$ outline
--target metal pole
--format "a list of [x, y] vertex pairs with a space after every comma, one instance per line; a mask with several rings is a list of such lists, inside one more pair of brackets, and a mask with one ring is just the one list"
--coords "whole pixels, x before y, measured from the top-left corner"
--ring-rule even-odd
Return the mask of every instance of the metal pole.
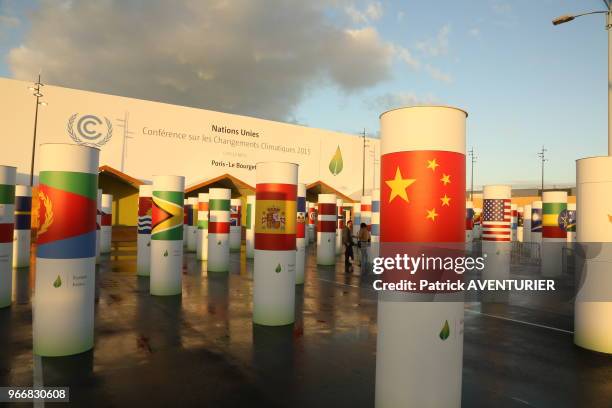
[[40, 93], [40, 89], [41, 79], [39, 73], [35, 91], [36, 101], [34, 122], [33, 139], [32, 150], [31, 163], [30, 182], [30, 186], [33, 186], [34, 164], [35, 158], [36, 143], [37, 131], [37, 120], [38, 114]]
[[470, 200], [473, 201], [474, 183], [474, 160], [475, 162], [474, 151], [472, 147], [469, 152], [471, 159], [471, 183], [470, 196]]

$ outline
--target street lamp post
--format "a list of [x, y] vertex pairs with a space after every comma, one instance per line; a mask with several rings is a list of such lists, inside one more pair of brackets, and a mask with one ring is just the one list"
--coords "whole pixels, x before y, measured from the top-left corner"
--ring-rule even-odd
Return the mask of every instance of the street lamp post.
[[544, 185], [544, 165], [547, 160], [545, 157], [545, 152], [548, 150], [543, 147], [542, 145], [542, 150], [538, 153], [538, 157], [540, 157], [541, 161], [541, 196], [543, 199]]
[[470, 200], [473, 201], [474, 185], [474, 163], [476, 162], [477, 156], [475, 156], [474, 150], [472, 147], [468, 152], [471, 159], [471, 181], [470, 196]]
[[34, 122], [33, 139], [31, 161], [30, 186], [33, 186], [35, 155], [36, 148], [37, 128], [38, 113], [39, 105], [47, 106], [47, 103], [39, 99], [44, 96], [41, 92], [41, 87], [45, 85], [41, 81], [41, 76], [39, 72], [37, 80], [33, 85], [29, 87], [36, 99], [35, 112]]
[[612, 157], [612, 10], [610, 0], [603, 0], [607, 10], [589, 12], [573, 15], [565, 15], [555, 18], [552, 22], [555, 26], [572, 21], [577, 18], [582, 16], [594, 14], [606, 14], [606, 29], [608, 32], [608, 155]]

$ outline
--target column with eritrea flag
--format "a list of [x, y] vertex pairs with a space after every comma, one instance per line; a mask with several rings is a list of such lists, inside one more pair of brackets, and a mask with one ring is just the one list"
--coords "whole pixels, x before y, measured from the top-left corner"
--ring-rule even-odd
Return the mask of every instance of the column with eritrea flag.
[[[392, 110], [381, 114], [381, 204], [380, 225], [381, 257], [394, 257], [412, 246], [419, 248], [438, 248], [450, 246], [464, 250], [465, 240], [465, 132], [466, 112], [457, 108], [420, 106]], [[463, 300], [454, 293], [408, 292], [380, 292], [378, 303], [378, 325], [375, 403], [376, 407], [459, 407], [461, 403], [463, 336]], [[410, 279], [410, 274], [401, 270], [401, 279]]]
[[255, 215], [255, 207], [256, 199], [255, 195], [247, 195], [246, 220], [246, 231], [245, 235], [246, 241], [246, 258], [250, 259], [254, 258], [254, 237]]
[[182, 292], [183, 224], [184, 176], [153, 176], [152, 209], [151, 254], [150, 291], [151, 295], [164, 296], [178, 295]]
[[542, 208], [542, 234], [541, 257], [541, 268], [542, 276], [547, 277], [558, 277], [562, 275], [562, 252], [566, 242], [567, 238], [566, 232], [562, 224], [562, 215], [566, 212], [567, 206], [567, 192], [563, 191], [547, 191], [543, 193]]
[[198, 193], [198, 207], [197, 222], [196, 257], [197, 260], [208, 260], [208, 223], [209, 201], [209, 193]]
[[42, 144], [39, 148], [39, 182], [37, 198], [39, 202], [36, 263], [35, 296], [33, 300], [33, 352], [42, 356], [63, 356], [77, 354], [91, 349], [94, 344], [94, 313], [97, 193], [99, 150], [88, 146], [65, 144]]
[[30, 266], [31, 227], [31, 218], [32, 196], [31, 187], [26, 185], [17, 185], [15, 191], [15, 224], [13, 250], [13, 267], [18, 268]]
[[12, 300], [12, 268], [13, 246], [14, 216], [16, 168], [9, 166], [0, 166], [0, 308], [11, 306]]
[[266, 162], [257, 164], [256, 175], [256, 194], [255, 251], [253, 283], [253, 323], [268, 326], [279, 326], [293, 323], [295, 318], [295, 297], [296, 229], [297, 214], [296, 209], [298, 164], [282, 162]]
[[208, 257], [207, 268], [208, 272], [229, 272], [229, 257], [230, 249], [229, 244], [230, 222], [230, 208], [231, 190], [220, 188], [209, 188], [209, 213], [208, 246]]

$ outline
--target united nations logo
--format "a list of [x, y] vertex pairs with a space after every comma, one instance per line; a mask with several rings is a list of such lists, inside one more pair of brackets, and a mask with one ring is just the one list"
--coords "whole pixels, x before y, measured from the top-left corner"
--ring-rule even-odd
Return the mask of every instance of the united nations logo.
[[107, 143], [111, 138], [113, 129], [111, 121], [106, 117], [104, 117], [104, 121], [97, 116], [88, 114], [79, 116], [80, 114], [76, 113], [71, 115], [67, 124], [67, 132], [71, 139], [77, 144], [95, 147], [100, 147]]

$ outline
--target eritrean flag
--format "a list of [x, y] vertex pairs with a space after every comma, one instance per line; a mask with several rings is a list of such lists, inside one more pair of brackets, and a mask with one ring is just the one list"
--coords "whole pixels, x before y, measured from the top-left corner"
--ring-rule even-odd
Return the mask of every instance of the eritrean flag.
[[255, 222], [255, 249], [260, 250], [278, 250], [283, 251], [296, 249], [296, 207], [297, 185], [293, 184], [269, 183], [259, 183], [256, 187], [256, 208], [257, 212]]
[[183, 193], [172, 191], [153, 191], [152, 196], [152, 225], [151, 240], [183, 240]]
[[37, 236], [37, 257], [42, 258], [58, 259], [95, 257], [96, 247], [97, 178], [97, 174], [74, 172], [52, 171], [42, 171], [40, 175], [40, 183], [38, 189], [39, 211], [38, 215], [39, 225]]
[[563, 215], [566, 211], [567, 207], [567, 203], [552, 203], [544, 202], [542, 210], [543, 215], [542, 220], [542, 238], [567, 238], [567, 233], [563, 226], [564, 222], [563, 219]]

